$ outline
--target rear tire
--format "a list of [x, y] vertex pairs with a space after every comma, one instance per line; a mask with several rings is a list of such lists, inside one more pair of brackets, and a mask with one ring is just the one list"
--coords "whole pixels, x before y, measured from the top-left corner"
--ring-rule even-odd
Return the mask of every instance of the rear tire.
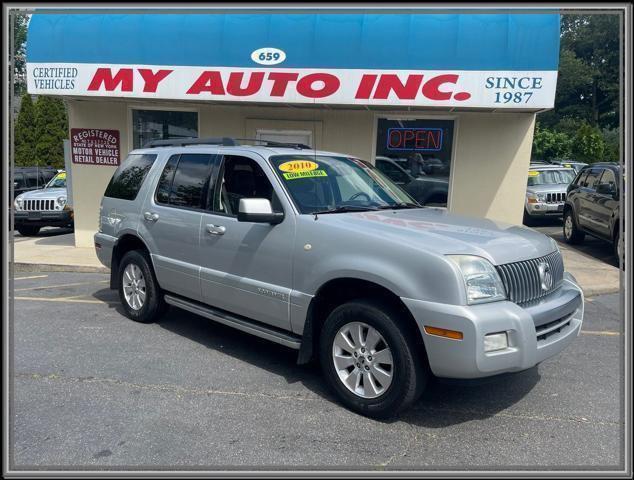
[[143, 323], [150, 323], [156, 321], [166, 311], [166, 305], [163, 294], [155, 277], [149, 257], [145, 252], [138, 250], [133, 250], [124, 254], [118, 267], [119, 277], [119, 296], [127, 317], [135, 321]]
[[22, 225], [24, 226], [21, 226], [17, 227], [18, 232], [23, 236], [36, 236], [39, 232], [41, 228], [42, 227], [36, 226]]
[[425, 352], [415, 343], [413, 336], [398, 326], [403, 320], [402, 315], [388, 304], [367, 300], [355, 300], [339, 306], [328, 316], [321, 331], [319, 356], [322, 370], [327, 381], [344, 405], [360, 414], [375, 418], [389, 418], [411, 406], [423, 392], [429, 376]]
[[573, 215], [572, 208], [565, 211], [563, 219], [563, 236], [566, 243], [573, 244], [578, 244], [582, 242], [585, 237], [585, 233], [579, 229]]

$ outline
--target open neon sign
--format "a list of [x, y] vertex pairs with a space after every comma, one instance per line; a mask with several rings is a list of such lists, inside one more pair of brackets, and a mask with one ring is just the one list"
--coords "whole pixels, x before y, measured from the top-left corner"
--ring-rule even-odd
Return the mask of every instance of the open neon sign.
[[387, 134], [387, 149], [401, 151], [438, 151], [442, 150], [443, 133], [441, 128], [389, 128]]

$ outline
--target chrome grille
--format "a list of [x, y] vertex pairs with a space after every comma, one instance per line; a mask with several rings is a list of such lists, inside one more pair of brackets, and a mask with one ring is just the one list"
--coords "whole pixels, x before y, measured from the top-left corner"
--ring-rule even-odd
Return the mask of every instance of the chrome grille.
[[560, 203], [565, 201], [566, 197], [566, 193], [560, 192], [562, 193], [548, 193], [546, 197], [546, 203]]
[[[561, 255], [558, 251], [543, 257], [501, 265], [496, 267], [499, 274], [505, 287], [509, 300], [517, 304], [521, 304], [533, 301], [546, 296], [558, 288], [563, 281], [563, 277], [564, 267]], [[543, 261], [549, 266], [553, 281], [552, 287], [547, 290], [542, 289], [542, 283], [539, 273], [539, 266]]]
[[41, 199], [33, 200], [27, 200], [29, 199], [23, 201], [23, 210], [30, 211], [51, 211], [55, 210], [54, 200], [39, 200]]

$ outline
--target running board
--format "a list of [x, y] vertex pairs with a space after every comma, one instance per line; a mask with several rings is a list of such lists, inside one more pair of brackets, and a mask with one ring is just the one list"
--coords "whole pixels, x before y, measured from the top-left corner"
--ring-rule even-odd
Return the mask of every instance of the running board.
[[167, 294], [164, 297], [165, 302], [169, 304], [242, 331], [277, 343], [293, 349], [300, 349], [301, 343], [301, 338], [292, 334], [283, 332], [242, 317], [238, 317], [226, 312], [218, 310], [208, 306], [178, 297]]

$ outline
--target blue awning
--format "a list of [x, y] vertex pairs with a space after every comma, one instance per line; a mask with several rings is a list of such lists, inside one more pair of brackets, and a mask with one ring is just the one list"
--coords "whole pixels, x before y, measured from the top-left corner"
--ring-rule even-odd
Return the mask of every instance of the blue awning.
[[118, 64], [245, 67], [254, 66], [251, 55], [254, 50], [264, 47], [274, 47], [286, 52], [286, 61], [278, 67], [309, 68], [428, 70], [557, 70], [559, 51], [559, 14], [392, 14], [370, 13], [348, 14], [240, 13], [196, 14], [74, 14], [34, 14], [29, 23], [26, 61], [34, 63], [95, 63]]

